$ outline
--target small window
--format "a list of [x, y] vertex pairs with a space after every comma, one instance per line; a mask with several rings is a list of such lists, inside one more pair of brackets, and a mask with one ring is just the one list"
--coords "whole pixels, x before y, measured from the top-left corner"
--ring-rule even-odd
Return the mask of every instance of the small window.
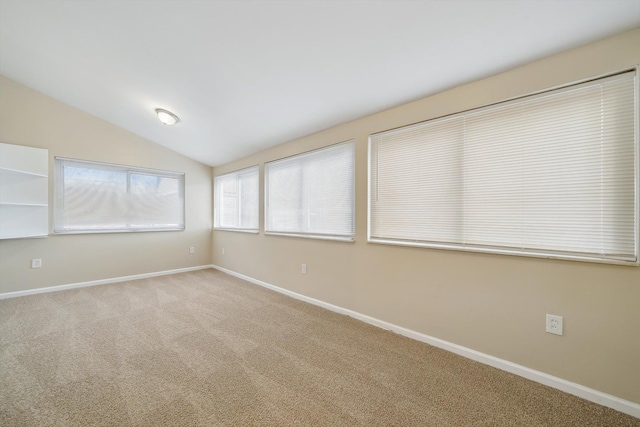
[[259, 167], [255, 166], [215, 177], [214, 182], [214, 228], [219, 229], [250, 232], [258, 232], [259, 226]]
[[55, 196], [55, 233], [84, 233], [181, 230], [185, 229], [184, 198], [184, 174], [135, 167], [68, 159], [56, 157], [55, 162], [56, 171]]
[[266, 223], [265, 228], [267, 233], [341, 240], [354, 240], [354, 141], [349, 141], [318, 150], [267, 163], [265, 167], [266, 193]]
[[637, 116], [635, 110], [635, 72], [629, 72], [559, 89], [376, 134], [370, 137], [369, 240], [373, 242], [584, 260], [624, 263], [636, 263], [638, 259], [638, 171]]

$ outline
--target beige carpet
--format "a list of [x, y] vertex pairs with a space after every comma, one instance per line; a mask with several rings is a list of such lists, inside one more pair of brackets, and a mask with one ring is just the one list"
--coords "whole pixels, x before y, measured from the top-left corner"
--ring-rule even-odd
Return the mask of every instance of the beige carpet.
[[4, 300], [0, 301], [0, 426], [145, 426], [292, 425], [321, 426], [640, 426], [640, 420], [521, 378], [343, 316], [309, 305], [213, 270], [202, 271]]

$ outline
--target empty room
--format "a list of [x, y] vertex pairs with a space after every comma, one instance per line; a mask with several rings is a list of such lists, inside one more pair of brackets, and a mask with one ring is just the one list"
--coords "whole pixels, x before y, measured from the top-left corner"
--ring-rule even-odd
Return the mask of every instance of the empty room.
[[640, 426], [640, 165], [639, 126], [640, 3], [636, 0], [344, 0], [201, 0], [0, 0], [0, 426]]

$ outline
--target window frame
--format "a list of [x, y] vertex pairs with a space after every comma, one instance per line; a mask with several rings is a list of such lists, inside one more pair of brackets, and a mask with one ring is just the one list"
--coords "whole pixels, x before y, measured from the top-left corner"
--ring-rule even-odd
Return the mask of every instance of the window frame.
[[[236, 170], [230, 172], [215, 176], [213, 180], [214, 197], [213, 198], [213, 225], [212, 229], [215, 231], [226, 231], [239, 232], [253, 234], [259, 234], [260, 230], [260, 209], [259, 205], [260, 201], [260, 168], [258, 164], [251, 166]], [[258, 220], [256, 228], [225, 227], [216, 226], [216, 203], [218, 199], [216, 180], [231, 175], [235, 175], [236, 179], [244, 172], [247, 172], [255, 168], [258, 181], [257, 188], [258, 192], [256, 201], [257, 207], [257, 218]], [[238, 215], [241, 211], [239, 208]]]
[[[86, 160], [54, 156], [54, 170], [55, 180], [54, 185], [53, 234], [57, 235], [74, 234], [94, 234], [117, 233], [158, 232], [171, 231], [184, 231], [186, 228], [186, 174], [182, 172], [169, 171], [163, 170], [111, 163]], [[127, 174], [127, 193], [129, 195], [131, 174], [136, 174], [145, 175], [163, 178], [172, 178], [178, 180], [179, 190], [179, 196], [182, 203], [180, 214], [182, 222], [175, 226], [147, 227], [131, 227], [129, 223], [125, 228], [88, 228], [68, 229], [58, 228], [58, 218], [61, 210], [58, 205], [64, 201], [64, 168], [63, 161], [73, 162], [89, 166], [94, 165], [96, 170], [103, 170], [117, 172], [123, 172]]]
[[[640, 65], [571, 82], [516, 96], [445, 115], [430, 118], [420, 121], [369, 134], [367, 148], [367, 243], [433, 249], [439, 249], [468, 252], [530, 257], [550, 259], [575, 261], [640, 267], [640, 121]], [[628, 72], [635, 72], [634, 87], [634, 145], [635, 157], [634, 161], [635, 173], [634, 181], [635, 185], [635, 260], [626, 260], [598, 257], [590, 255], [576, 255], [559, 252], [547, 251], [517, 250], [506, 248], [474, 246], [464, 246], [453, 244], [407, 240], [376, 238], [371, 236], [372, 176], [372, 136], [432, 121], [443, 120], [468, 113], [509, 103], [537, 95], [542, 95], [549, 92], [611, 77]]]
[[[264, 234], [267, 235], [304, 238], [309, 239], [324, 240], [346, 242], [355, 242], [356, 228], [356, 148], [355, 139], [350, 139], [315, 149], [280, 158], [274, 159], [264, 163]], [[271, 231], [267, 230], [269, 218], [268, 213], [269, 203], [268, 199], [269, 197], [268, 188], [269, 184], [268, 169], [269, 164], [285, 160], [308, 155], [342, 145], [346, 145], [351, 143], [353, 152], [352, 155], [351, 181], [352, 179], [351, 194], [351, 223], [353, 231], [351, 235], [326, 234], [322, 233]]]

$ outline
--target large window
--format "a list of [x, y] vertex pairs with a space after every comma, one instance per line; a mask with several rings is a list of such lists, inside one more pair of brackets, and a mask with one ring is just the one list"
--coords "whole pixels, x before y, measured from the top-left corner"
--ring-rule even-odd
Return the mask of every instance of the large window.
[[215, 177], [214, 182], [214, 228], [252, 232], [258, 232], [259, 224], [259, 167], [256, 166]]
[[638, 146], [636, 139], [635, 72], [621, 74], [377, 134], [370, 137], [369, 240], [374, 242], [615, 262], [637, 262]]
[[344, 240], [353, 240], [354, 230], [354, 142], [350, 141], [307, 153], [267, 163], [265, 167], [266, 191], [266, 233], [272, 233]]
[[125, 166], [68, 159], [56, 157], [55, 210], [55, 233], [62, 233], [148, 231], [173, 230], [183, 230], [185, 226], [184, 203], [184, 174]]

